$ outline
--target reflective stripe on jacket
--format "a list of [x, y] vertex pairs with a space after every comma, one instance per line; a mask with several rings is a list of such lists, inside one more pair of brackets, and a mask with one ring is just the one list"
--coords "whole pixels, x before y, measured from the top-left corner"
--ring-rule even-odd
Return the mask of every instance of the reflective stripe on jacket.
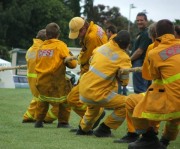
[[108, 39], [106, 34], [104, 30], [99, 26], [93, 23], [95, 22], [91, 21], [85, 36], [83, 40], [81, 42], [82, 49], [78, 57], [78, 63], [80, 64], [81, 70], [81, 74], [82, 74], [87, 71], [88, 71], [89, 67], [89, 60], [92, 55], [93, 50], [98, 47], [106, 43], [107, 43]]
[[150, 68], [150, 72], [153, 80], [154, 80], [153, 84], [149, 87], [145, 97], [136, 107], [132, 116], [146, 118], [159, 121], [160, 120], [170, 120], [180, 118], [180, 68], [178, 64], [180, 64], [180, 40], [176, 39], [175, 39], [174, 35], [168, 34], [166, 34], [161, 37], [160, 38], [161, 41], [159, 45], [154, 49], [149, 52]]
[[113, 92], [113, 88], [117, 83], [116, 77], [117, 71], [121, 68], [130, 68], [131, 66], [131, 62], [129, 57], [126, 53], [126, 52], [119, 48], [119, 47], [113, 40], [109, 41], [109, 42], [94, 50], [92, 58], [90, 64], [90, 68], [88, 72], [81, 76], [79, 89], [80, 91], [80, 99], [86, 103], [93, 104], [100, 104], [105, 103], [111, 100], [117, 93]]

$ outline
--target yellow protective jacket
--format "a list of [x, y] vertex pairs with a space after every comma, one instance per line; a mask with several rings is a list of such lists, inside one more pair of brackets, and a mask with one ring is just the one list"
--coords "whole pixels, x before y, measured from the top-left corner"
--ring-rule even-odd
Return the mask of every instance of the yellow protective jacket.
[[150, 62], [150, 73], [153, 80], [153, 83], [148, 89], [144, 99], [140, 101], [138, 105], [135, 108], [133, 115], [134, 117], [145, 118], [152, 120], [158, 121], [165, 120], [169, 120], [176, 119], [180, 118], [180, 68], [178, 64], [180, 64], [180, 40], [176, 39], [174, 35], [169, 34], [165, 34], [159, 38], [161, 42], [160, 43], [156, 48], [150, 51], [148, 55]]
[[149, 45], [147, 50], [146, 54], [142, 67], [142, 77], [147, 80], [152, 80], [149, 70], [149, 64], [148, 55], [149, 51], [150, 51], [156, 47], [157, 47], [159, 43], [160, 42], [156, 40], [151, 44]]
[[35, 86], [36, 82], [37, 75], [35, 71], [36, 61], [36, 55], [38, 50], [41, 45], [42, 45], [43, 41], [39, 39], [33, 39], [33, 44], [28, 50], [25, 57], [27, 62], [27, 75], [30, 88], [31, 91], [34, 97], [38, 97], [39, 94], [38, 91]]
[[81, 71], [81, 75], [82, 74], [87, 71], [88, 71], [89, 67], [89, 60], [92, 55], [93, 50], [98, 47], [106, 43], [107, 43], [108, 39], [106, 34], [104, 30], [99, 26], [95, 24], [91, 21], [85, 36], [83, 40], [80, 43], [82, 47], [82, 49], [78, 57], [78, 62], [80, 66]]
[[[35, 69], [37, 73], [37, 79], [36, 86], [40, 94], [40, 98], [41, 100], [57, 102], [64, 102], [65, 99], [66, 101], [66, 96], [69, 92], [71, 88], [69, 83], [70, 82], [66, 80], [65, 75], [66, 67], [64, 63], [64, 59], [69, 56], [71, 56], [71, 54], [65, 43], [57, 39], [52, 39], [48, 40], [45, 40], [43, 44], [38, 51], [36, 59], [36, 65]], [[68, 67], [75, 68], [77, 64], [77, 60], [72, 60], [72, 61], [68, 63]]]
[[131, 63], [130, 58], [126, 53], [124, 50], [120, 49], [117, 43], [112, 40], [109, 41], [109, 42], [94, 50], [92, 58], [90, 63], [90, 67], [89, 71], [83, 74], [80, 80], [79, 84], [80, 100], [86, 103], [90, 103], [95, 102], [101, 103], [106, 101], [110, 98], [114, 98], [113, 97], [116, 93], [112, 92], [113, 89], [117, 82], [116, 77], [117, 71], [121, 68], [129, 68], [131, 67]]

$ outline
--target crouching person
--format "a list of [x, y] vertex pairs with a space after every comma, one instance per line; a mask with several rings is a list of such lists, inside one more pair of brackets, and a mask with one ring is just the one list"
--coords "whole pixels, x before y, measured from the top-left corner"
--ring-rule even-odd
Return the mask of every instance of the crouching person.
[[[176, 64], [180, 63], [180, 40], [175, 39], [174, 32], [174, 27], [172, 22], [168, 20], [164, 19], [157, 22], [156, 29], [158, 40], [160, 41], [159, 45], [148, 53], [149, 63], [149, 71], [153, 80], [153, 84], [149, 87], [145, 95], [145, 97], [136, 104], [130, 108], [134, 111], [133, 112], [132, 119], [137, 133], [142, 134], [142, 137], [138, 140], [134, 142], [129, 144], [128, 149], [166, 149], [170, 142], [171, 141], [176, 139], [178, 135], [179, 131], [180, 117], [180, 99], [179, 101], [180, 94], [179, 89], [180, 91], [180, 67]], [[158, 133], [156, 127], [161, 121], [166, 121], [164, 129], [160, 141], [157, 135]], [[127, 99], [126, 103], [128, 108], [131, 101]]]
[[[126, 96], [118, 94], [114, 92], [114, 88], [117, 83], [117, 78], [118, 70], [122, 68], [130, 68], [131, 64], [130, 57], [126, 54], [126, 50], [130, 42], [130, 36], [127, 31], [121, 30], [123, 31], [118, 32], [117, 36], [115, 37], [107, 43], [95, 49], [92, 56], [90, 63], [90, 67], [88, 71], [84, 74], [82, 76], [80, 80], [79, 88], [80, 94], [80, 100], [87, 105], [87, 109], [83, 118], [80, 123], [79, 129], [76, 134], [84, 135], [93, 134], [92, 130], [91, 130], [94, 124], [99, 117], [100, 116], [100, 112], [102, 108], [113, 108], [114, 110], [111, 115], [108, 116], [104, 122], [100, 124], [100, 125], [94, 132], [95, 136], [100, 137], [107, 137], [111, 136], [111, 129], [116, 129], [122, 124], [124, 120], [126, 115], [125, 106], [125, 102]], [[120, 80], [122, 85], [127, 85], [129, 80], [128, 75], [124, 74], [126, 75], [121, 75]]]

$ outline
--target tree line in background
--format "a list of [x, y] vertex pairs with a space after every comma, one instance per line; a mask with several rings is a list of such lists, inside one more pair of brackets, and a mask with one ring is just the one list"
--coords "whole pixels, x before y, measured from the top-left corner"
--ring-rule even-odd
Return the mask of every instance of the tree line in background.
[[[12, 48], [16, 48], [27, 49], [32, 45], [32, 40], [40, 29], [45, 28], [46, 25], [51, 22], [55, 22], [61, 27], [61, 32], [60, 39], [67, 43], [68, 46], [74, 46], [79, 47], [78, 41], [69, 40], [68, 37], [69, 29], [68, 24], [71, 18], [75, 16], [81, 16], [85, 17], [89, 21], [93, 21], [98, 24], [105, 29], [108, 25], [112, 24], [117, 26], [118, 31], [122, 29], [127, 30], [128, 23], [128, 19], [120, 13], [120, 8], [116, 7], [111, 8], [102, 4], [95, 6], [94, 4], [94, 0], [37, 0], [0, 0], [0, 19], [1, 17], [0, 26], [0, 58], [4, 59], [9, 60], [8, 51], [12, 50]], [[131, 36], [133, 37], [138, 31], [134, 23], [131, 22]], [[176, 20], [175, 24], [176, 23], [180, 24], [180, 20]], [[154, 22], [151, 19], [149, 22], [150, 23]]]

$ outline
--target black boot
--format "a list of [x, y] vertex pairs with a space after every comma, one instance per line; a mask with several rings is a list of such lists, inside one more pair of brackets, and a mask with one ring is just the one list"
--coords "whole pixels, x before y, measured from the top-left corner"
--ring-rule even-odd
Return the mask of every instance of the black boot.
[[136, 133], [134, 133], [128, 132], [127, 134], [120, 139], [116, 140], [114, 140], [114, 143], [130, 143], [136, 141], [139, 137], [140, 136]]
[[52, 124], [54, 122], [52, 121], [44, 121], [46, 120], [42, 121], [46, 124]]
[[156, 134], [152, 128], [151, 130], [149, 130], [144, 134], [142, 134], [142, 137], [134, 142], [130, 143], [129, 142], [128, 149], [161, 149], [161, 144], [157, 136], [157, 132]]
[[43, 128], [44, 126], [43, 127], [43, 122], [41, 121], [36, 121], [34, 127], [37, 128]]
[[161, 137], [160, 142], [162, 146], [161, 149], [167, 149], [167, 147], [169, 144], [170, 140], [167, 139], [163, 137]]
[[94, 124], [92, 128], [93, 129], [97, 127], [102, 119], [103, 119], [105, 115], [105, 111], [103, 111], [101, 115], [98, 119]]
[[25, 119], [21, 122], [24, 123], [34, 123], [36, 121], [33, 119]]
[[94, 131], [94, 135], [97, 137], [111, 137], [112, 135], [111, 136], [111, 132], [110, 128], [103, 123], [101, 123], [99, 127]]
[[90, 130], [86, 132], [82, 130], [82, 129], [79, 125], [79, 128], [76, 133], [76, 135], [93, 135], [93, 130]]
[[68, 123], [58, 122], [57, 128], [71, 128], [71, 127]]
[[[94, 124], [92, 128], [93, 129], [97, 127], [102, 119], [103, 119], [105, 115], [105, 111], [103, 111], [103, 112], [99, 118]], [[72, 132], [77, 132], [78, 129], [77, 128], [73, 128], [69, 131]]]

